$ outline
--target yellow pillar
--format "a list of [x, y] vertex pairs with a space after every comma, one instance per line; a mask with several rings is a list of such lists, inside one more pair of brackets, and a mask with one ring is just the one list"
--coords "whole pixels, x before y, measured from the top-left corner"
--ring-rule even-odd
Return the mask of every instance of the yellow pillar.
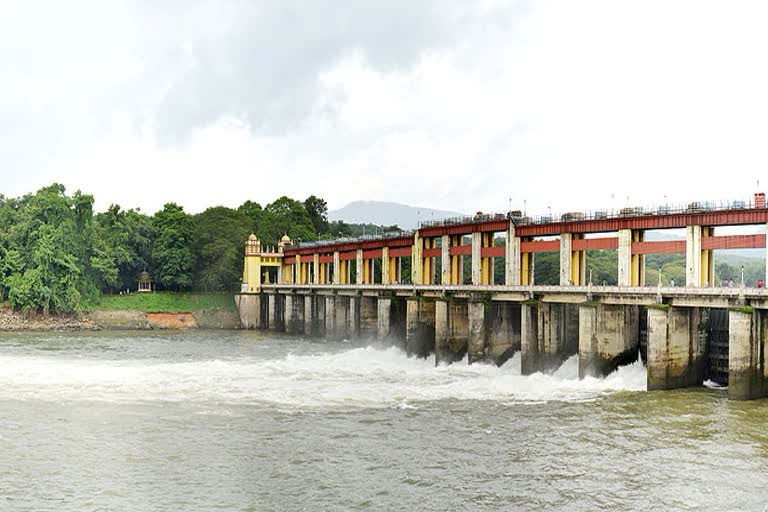
[[[714, 264], [713, 251], [710, 249], [701, 249], [700, 277], [700, 286], [703, 287], [714, 286]], [[709, 227], [701, 226], [701, 237], [702, 239], [714, 236], [714, 227]]]
[[384, 246], [382, 249], [381, 267], [382, 273], [381, 283], [384, 285], [391, 284], [390, 269], [391, 269], [390, 262], [389, 251], [389, 247]]
[[[586, 263], [586, 251], [582, 250], [571, 250], [571, 273], [570, 278], [573, 285], [578, 286], [584, 285], [586, 279], [585, 275]], [[584, 239], [584, 234], [572, 234], [572, 240], [580, 240]]]
[[[481, 279], [481, 284], [485, 285], [489, 285], [493, 283], [492, 268], [492, 257], [481, 257], [480, 263]], [[484, 248], [492, 247], [494, 240], [493, 241], [494, 233], [482, 233], [481, 238], [481, 247]]]
[[[631, 286], [642, 286], [645, 284], [644, 267], [645, 267], [644, 254], [631, 254], [630, 262], [631, 282]], [[633, 243], [637, 243], [644, 242], [645, 238], [645, 235], [644, 231], [638, 230], [633, 230], [631, 237]]]
[[388, 272], [389, 276], [389, 280], [387, 284], [392, 284], [396, 283], [399, 279], [397, 268], [398, 268], [398, 257], [389, 257], [388, 260], [388, 265], [389, 269]]
[[414, 236], [414, 244], [412, 248], [412, 274], [411, 278], [413, 284], [423, 284], [423, 274], [422, 276], [423, 268], [422, 260], [423, 250], [423, 242], [418, 230], [417, 230]]
[[[432, 257], [424, 257], [422, 252], [422, 284], [433, 284], [433, 261], [434, 261]], [[423, 238], [423, 249], [429, 249], [433, 248], [434, 244], [434, 238]]]
[[[463, 270], [461, 267], [461, 255], [450, 255], [450, 284], [455, 285], [462, 284]], [[450, 245], [452, 247], [457, 247], [461, 245], [462, 241], [462, 235], [452, 235]]]
[[259, 240], [252, 233], [246, 242], [245, 247], [244, 268], [243, 277], [246, 287], [246, 292], [259, 292], [262, 283], [261, 278], [261, 248]]
[[[529, 285], [533, 284], [533, 263], [534, 253], [525, 252], [521, 252], [520, 259], [520, 285]], [[521, 238], [521, 243], [527, 241], [532, 241], [531, 237]]]

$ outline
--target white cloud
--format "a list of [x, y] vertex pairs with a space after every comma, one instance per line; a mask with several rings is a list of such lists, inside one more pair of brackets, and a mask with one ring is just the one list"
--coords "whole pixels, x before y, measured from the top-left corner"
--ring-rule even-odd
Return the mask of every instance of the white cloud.
[[[240, 86], [199, 90], [183, 99], [192, 105], [188, 128], [188, 135], [170, 143], [164, 133], [171, 125], [157, 122], [159, 101], [194, 68], [209, 63], [195, 56], [201, 41], [225, 41], [238, 20], [230, 14], [202, 33], [201, 22], [216, 4], [205, 4], [179, 23], [179, 33], [158, 45], [163, 55], [152, 59], [150, 42], [142, 41], [135, 25], [109, 22], [120, 30], [111, 38], [101, 29], [90, 34], [106, 41], [65, 74], [58, 63], [14, 74], [0, 88], [0, 111], [8, 105], [26, 129], [12, 138], [14, 148], [42, 145], [31, 172], [11, 176], [6, 169], [25, 163], [22, 151], [2, 147], [5, 193], [18, 194], [56, 179], [96, 194], [98, 207], [114, 202], [151, 211], [175, 200], [194, 212], [216, 204], [236, 205], [248, 198], [265, 203], [283, 194], [302, 199], [312, 193], [325, 197], [334, 208], [356, 199], [381, 199], [463, 211], [506, 209], [509, 203], [540, 212], [616, 207], [664, 201], [748, 198], [768, 164], [764, 141], [768, 140], [768, 70], [761, 64], [768, 41], [768, 7], [760, 2], [690, 2], [548, 1], [524, 9], [514, 2], [483, 2], [478, 16], [468, 20], [453, 37], [434, 44], [423, 38], [412, 38], [415, 56], [395, 65], [380, 65], [374, 52], [348, 41], [314, 61], [311, 47], [289, 66], [292, 74], [312, 82], [313, 90], [290, 86], [279, 94], [253, 93], [265, 104], [241, 117], [221, 94], [248, 92]], [[254, 113], [298, 116], [278, 131], [265, 132], [252, 124]], [[287, 68], [277, 60], [259, 70], [266, 77]], [[46, 106], [57, 113], [45, 127]], [[387, 43], [380, 33], [367, 45]], [[69, 47], [71, 51], [84, 47], [79, 37]], [[296, 52], [285, 51], [281, 58], [297, 59]], [[307, 111], [290, 107], [309, 101]], [[254, 65], [246, 59], [235, 63], [246, 68]], [[400, 34], [393, 30], [387, 37], [396, 42]], [[202, 111], [195, 102], [211, 102]], [[232, 71], [232, 81], [245, 75]], [[161, 19], [153, 27], [168, 27]]]

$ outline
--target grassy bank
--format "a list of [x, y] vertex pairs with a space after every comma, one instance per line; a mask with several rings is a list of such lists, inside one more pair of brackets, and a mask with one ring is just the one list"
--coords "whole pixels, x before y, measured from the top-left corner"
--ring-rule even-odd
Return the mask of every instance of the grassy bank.
[[154, 292], [152, 293], [133, 293], [125, 295], [106, 295], [102, 297], [101, 302], [91, 309], [108, 311], [119, 310], [127, 310], [149, 312], [170, 312], [195, 311], [215, 309], [226, 309], [235, 310], [234, 295], [229, 293], [165, 292]]

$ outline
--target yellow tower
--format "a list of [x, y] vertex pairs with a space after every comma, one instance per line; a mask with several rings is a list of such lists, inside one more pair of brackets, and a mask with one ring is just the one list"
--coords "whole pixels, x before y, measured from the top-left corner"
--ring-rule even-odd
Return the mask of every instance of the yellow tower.
[[[281, 263], [280, 284], [293, 284], [293, 265], [289, 264]], [[281, 239], [278, 244], [278, 252], [281, 256], [283, 254], [286, 247], [291, 247], [293, 244], [291, 240], [286, 233]]]
[[243, 275], [244, 292], [255, 293], [260, 292], [261, 282], [261, 244], [253, 232], [249, 237], [245, 244], [244, 270]]

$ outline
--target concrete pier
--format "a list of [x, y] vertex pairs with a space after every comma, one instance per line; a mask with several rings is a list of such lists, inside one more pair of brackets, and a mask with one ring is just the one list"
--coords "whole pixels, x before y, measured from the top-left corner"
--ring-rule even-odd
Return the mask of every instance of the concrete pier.
[[440, 298], [435, 302], [435, 345], [436, 365], [443, 362], [450, 363], [461, 360], [467, 352], [468, 348], [469, 334], [468, 307], [467, 301]]
[[295, 294], [287, 294], [285, 297], [285, 331], [289, 334], [304, 334], [304, 296]]
[[408, 355], [413, 355], [424, 358], [428, 357], [435, 349], [435, 308], [436, 301], [418, 297], [411, 297], [406, 302], [406, 351]]
[[669, 307], [664, 306], [647, 308], [647, 386], [648, 390], [669, 389], [697, 386], [703, 384], [706, 361], [706, 312], [701, 308]]
[[285, 332], [285, 296], [278, 294], [270, 294], [268, 297], [268, 328], [273, 331], [278, 332]]
[[729, 363], [728, 394], [729, 398], [737, 400], [748, 400], [766, 396], [766, 378], [768, 374], [765, 364], [765, 351], [768, 347], [768, 337], [766, 337], [765, 313], [745, 308], [729, 310]]
[[235, 299], [241, 324], [244, 329], [257, 329], [260, 325], [260, 295], [256, 294], [241, 294], [235, 295]]
[[629, 364], [636, 360], [638, 355], [640, 331], [639, 324], [639, 307], [631, 305], [618, 305], [588, 304], [579, 306], [579, 378], [590, 376], [601, 377], [609, 374], [622, 365]]
[[316, 296], [312, 294], [304, 296], [304, 334], [307, 336], [315, 336], [317, 335], [315, 302]]
[[388, 297], [379, 297], [377, 303], [377, 338], [380, 340], [386, 340], [390, 338], [391, 305], [392, 300]]
[[375, 339], [378, 334], [378, 308], [377, 297], [363, 296], [359, 296], [359, 337], [365, 339]]
[[522, 304], [521, 315], [521, 346], [522, 352], [521, 371], [524, 376], [537, 372], [553, 372], [568, 358], [578, 353], [579, 335], [578, 306], [571, 304], [547, 303], [543, 302]]
[[337, 309], [336, 304], [337, 296], [325, 296], [325, 313], [324, 318], [325, 334], [325, 338], [329, 340], [339, 340], [337, 326]]

